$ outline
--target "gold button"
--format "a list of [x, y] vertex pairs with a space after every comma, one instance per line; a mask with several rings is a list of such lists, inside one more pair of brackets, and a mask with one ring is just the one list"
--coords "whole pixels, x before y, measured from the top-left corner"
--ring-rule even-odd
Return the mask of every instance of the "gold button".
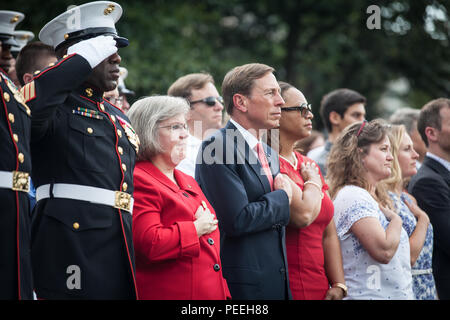
[[17, 134], [13, 134], [13, 137], [16, 143], [19, 141], [19, 138]]
[[51, 67], [55, 65], [55, 63], [53, 62], [51, 63], [47, 66]]
[[127, 169], [126, 165], [124, 164], [122, 164], [122, 167], [123, 171], [126, 171]]
[[118, 151], [120, 155], [123, 155], [123, 148], [119, 146], [118, 147]]
[[79, 223], [75, 222], [74, 224], [73, 222], [73, 228], [77, 230], [77, 228], [78, 230], [80, 226]]
[[64, 59], [68, 57], [68, 55], [66, 53], [63, 57]]
[[40, 70], [38, 70], [33, 73], [36, 75], [40, 73]]
[[18, 155], [18, 159], [20, 163], [23, 163], [24, 161], [24, 157], [23, 153], [19, 153]]
[[68, 34], [64, 34], [64, 38], [66, 41], [69, 37], [69, 35]]
[[116, 119], [114, 115], [111, 115], [111, 119], [114, 123], [116, 120]]
[[3, 97], [4, 95], [4, 100], [7, 102], [11, 101], [10, 100], [10, 95], [6, 92], [4, 92]]
[[122, 133], [118, 128], [117, 133], [117, 134], [119, 137], [120, 139], [122, 137]]
[[14, 123], [15, 119], [14, 114], [10, 113], [9, 112], [8, 117], [9, 121], [12, 123]]
[[87, 131], [90, 135], [91, 134], [93, 133], [93, 129], [89, 127], [88, 126]]
[[122, 186], [123, 191], [126, 191], [128, 186], [126, 182], [124, 182]]
[[105, 108], [103, 103], [100, 104], [100, 109], [103, 111], [105, 111]]

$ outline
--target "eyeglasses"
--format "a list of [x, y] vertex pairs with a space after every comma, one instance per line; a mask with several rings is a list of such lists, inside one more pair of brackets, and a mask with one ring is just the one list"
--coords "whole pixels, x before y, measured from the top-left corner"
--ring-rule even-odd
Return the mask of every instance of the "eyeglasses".
[[212, 96], [208, 96], [210, 97], [206, 97], [206, 98], [194, 101], [190, 101], [190, 105], [194, 105], [193, 104], [202, 102], [208, 105], [209, 106], [215, 106], [216, 102], [217, 101], [222, 104], [225, 102], [221, 96], [216, 97]]
[[308, 112], [312, 112], [311, 104], [304, 103], [299, 106], [295, 106], [282, 108], [281, 107], [281, 111], [300, 111], [302, 117], [306, 117], [308, 114]]
[[158, 128], [170, 128], [170, 130], [174, 132], [178, 132], [182, 130], [188, 130], [188, 127], [186, 123], [178, 123], [174, 124], [165, 126], [161, 126]]

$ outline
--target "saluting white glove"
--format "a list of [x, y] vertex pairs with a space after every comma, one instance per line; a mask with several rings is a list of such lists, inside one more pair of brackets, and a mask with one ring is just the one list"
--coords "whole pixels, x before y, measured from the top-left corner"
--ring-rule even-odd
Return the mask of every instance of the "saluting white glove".
[[80, 55], [87, 60], [92, 68], [94, 68], [104, 60], [113, 54], [117, 52], [116, 42], [112, 36], [106, 36], [103, 35], [81, 41], [69, 47], [67, 53], [69, 55], [75, 53]]

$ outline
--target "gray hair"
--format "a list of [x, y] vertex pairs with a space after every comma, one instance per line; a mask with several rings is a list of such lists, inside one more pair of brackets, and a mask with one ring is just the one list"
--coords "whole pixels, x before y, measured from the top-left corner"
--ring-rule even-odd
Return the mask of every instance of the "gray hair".
[[189, 110], [189, 105], [185, 98], [165, 96], [154, 96], [150, 97], [145, 97], [140, 99], [133, 104], [127, 114], [135, 131], [139, 138], [140, 142], [139, 150], [137, 156], [137, 160], [148, 160], [155, 155], [163, 151], [159, 142], [158, 127], [159, 123], [166, 120], [181, 114], [186, 115]]
[[404, 125], [408, 133], [410, 134], [415, 131], [416, 128], [417, 130], [417, 123], [419, 118], [420, 112], [420, 110], [411, 108], [401, 108], [391, 115], [389, 122], [394, 125]]

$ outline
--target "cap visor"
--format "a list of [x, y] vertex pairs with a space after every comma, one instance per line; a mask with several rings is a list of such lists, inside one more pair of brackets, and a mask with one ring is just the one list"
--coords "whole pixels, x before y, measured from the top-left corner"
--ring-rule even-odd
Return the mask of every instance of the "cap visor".
[[7, 38], [0, 37], [0, 40], [2, 43], [3, 44], [19, 47], [20, 46], [15, 40], [13, 37]]
[[116, 44], [118, 48], [122, 48], [128, 46], [129, 44], [129, 40], [123, 37], [115, 36], [114, 35], [114, 40], [116, 40]]

